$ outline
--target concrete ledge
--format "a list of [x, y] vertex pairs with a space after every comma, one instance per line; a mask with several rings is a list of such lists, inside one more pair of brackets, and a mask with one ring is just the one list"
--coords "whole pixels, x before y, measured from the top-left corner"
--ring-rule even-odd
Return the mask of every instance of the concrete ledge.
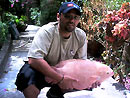
[[[65, 93], [64, 96], [66, 98], [130, 98], [130, 96], [127, 97], [127, 94], [124, 93], [126, 93], [130, 94], [128, 90], [126, 90], [124, 86], [123, 86], [118, 82], [113, 79], [114, 78], [110, 78], [106, 80], [107, 81], [102, 82], [101, 86], [93, 89], [92, 91], [84, 90], [72, 92]], [[46, 94], [47, 92], [50, 88], [51, 87], [46, 87], [42, 89], [38, 97], [39, 98], [46, 98]]]
[[8, 35], [7, 40], [8, 41], [5, 41], [0, 51], [0, 79], [2, 77], [5, 67], [5, 66], [7, 62], [6, 62], [8, 58], [10, 50], [11, 50], [12, 40], [11, 39], [11, 35]]

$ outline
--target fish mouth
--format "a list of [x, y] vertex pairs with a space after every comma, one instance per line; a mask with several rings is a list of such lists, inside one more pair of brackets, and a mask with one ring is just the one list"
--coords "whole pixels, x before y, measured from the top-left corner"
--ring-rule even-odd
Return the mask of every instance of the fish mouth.
[[112, 72], [111, 74], [113, 77], [114, 73], [114, 72]]

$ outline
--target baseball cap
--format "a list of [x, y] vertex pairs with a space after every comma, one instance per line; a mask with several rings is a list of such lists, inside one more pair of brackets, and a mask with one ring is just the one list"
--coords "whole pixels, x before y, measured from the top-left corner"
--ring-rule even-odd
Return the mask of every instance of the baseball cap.
[[78, 5], [73, 2], [64, 2], [61, 6], [59, 10], [59, 15], [61, 13], [65, 14], [66, 13], [72, 9], [76, 9], [77, 10], [77, 14], [80, 15], [81, 15], [80, 8]]

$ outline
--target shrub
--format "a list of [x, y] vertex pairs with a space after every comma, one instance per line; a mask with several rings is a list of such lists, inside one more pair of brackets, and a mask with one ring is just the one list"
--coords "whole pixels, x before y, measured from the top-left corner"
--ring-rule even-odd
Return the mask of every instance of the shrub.
[[[104, 18], [92, 29], [97, 31], [97, 36], [95, 33], [95, 36], [101, 40], [103, 45], [105, 46], [106, 50], [102, 55], [106, 64], [111, 65], [111, 66], [115, 72], [115, 76], [114, 74], [115, 79], [122, 83], [124, 86], [124, 79], [128, 72], [123, 72], [128, 70], [124, 70], [123, 67], [126, 66], [122, 60], [122, 54], [124, 47], [124, 46], [126, 43], [130, 43], [130, 25], [130, 4], [129, 2], [127, 3], [122, 4], [121, 8], [117, 11], [113, 10], [114, 11], [111, 11], [105, 15], [105, 18]], [[100, 38], [100, 36], [101, 35], [104, 37]]]
[[40, 24], [40, 20], [41, 12], [39, 8], [37, 7], [35, 8], [30, 8], [30, 10], [29, 10], [31, 13], [30, 17], [32, 20], [34, 24], [39, 26]]
[[2, 43], [7, 39], [8, 29], [8, 25], [7, 27], [6, 23], [2, 23], [0, 20], [0, 44], [4, 44]]
[[15, 24], [16, 24], [16, 26], [19, 31], [20, 32], [25, 30], [27, 26], [26, 21], [27, 23], [27, 19], [28, 20], [26, 16], [22, 15], [20, 18], [16, 15], [11, 14], [13, 13], [7, 12], [6, 12], [4, 16], [4, 21], [8, 24], [12, 23]]
[[49, 22], [57, 21], [57, 17], [56, 19], [57, 13], [61, 4], [61, 1], [64, 1], [62, 0], [41, 0], [41, 8], [40, 6], [41, 10], [40, 8], [41, 12], [41, 16], [40, 19], [41, 25], [45, 24]]
[[[88, 0], [91, 2], [85, 2], [87, 3], [83, 4], [83, 15], [81, 19], [81, 27], [85, 30], [87, 35], [88, 35], [88, 39], [93, 40], [93, 39], [98, 41], [99, 42], [105, 47], [106, 51], [104, 51], [102, 55], [104, 59], [103, 60], [107, 65], [111, 66], [115, 73], [114, 76], [115, 80], [116, 80], [123, 84], [128, 89], [130, 86], [128, 85], [130, 82], [128, 82], [129, 80], [129, 75], [125, 73], [129, 73], [127, 72], [123, 72], [128, 70], [124, 70], [125, 65], [126, 66], [122, 60], [122, 54], [124, 47], [125, 44], [130, 43], [129, 41], [130, 35], [130, 4], [128, 1], [127, 3], [125, 2], [129, 0], [106, 0], [108, 1], [102, 0]], [[113, 2], [113, 4], [112, 5], [107, 1]], [[109, 7], [109, 8], [106, 7], [110, 6]], [[119, 1], [121, 2], [116, 2]], [[119, 5], [121, 6], [118, 6]]]

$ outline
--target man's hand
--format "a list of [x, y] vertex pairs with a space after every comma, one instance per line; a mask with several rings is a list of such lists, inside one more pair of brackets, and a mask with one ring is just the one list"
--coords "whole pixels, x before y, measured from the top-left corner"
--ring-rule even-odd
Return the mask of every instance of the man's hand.
[[65, 75], [63, 80], [57, 85], [59, 85], [61, 89], [73, 89], [74, 88], [72, 84], [74, 82], [78, 82], [78, 80], [69, 76]]
[[101, 85], [99, 81], [98, 83], [96, 80], [96, 82], [92, 84], [92, 88], [96, 88]]

